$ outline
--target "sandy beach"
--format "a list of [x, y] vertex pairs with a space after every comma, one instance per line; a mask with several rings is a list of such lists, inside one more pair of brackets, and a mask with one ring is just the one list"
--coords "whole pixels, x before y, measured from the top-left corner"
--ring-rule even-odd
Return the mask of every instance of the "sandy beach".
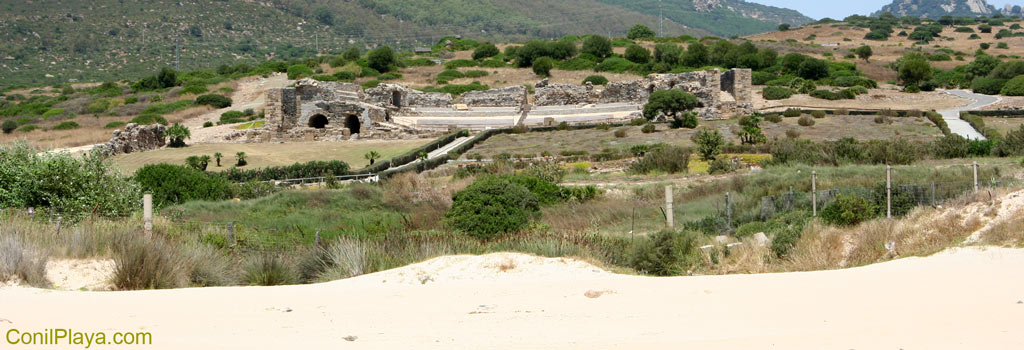
[[[79, 292], [10, 287], [0, 290], [0, 328], [27, 331], [62, 328], [94, 332], [151, 332], [154, 344], [143, 348], [172, 349], [198, 345], [223, 349], [319, 348], [327, 346], [360, 349], [458, 348], [549, 349], [695, 348], [710, 349], [1018, 349], [1024, 346], [1024, 250], [1000, 248], [962, 248], [923, 258], [912, 257], [876, 265], [842, 270], [793, 273], [659, 278], [616, 275], [572, 259], [549, 259], [516, 254], [443, 257], [399, 269], [323, 284], [274, 287], [237, 287], [119, 292]], [[82, 348], [64, 345], [55, 348]]]

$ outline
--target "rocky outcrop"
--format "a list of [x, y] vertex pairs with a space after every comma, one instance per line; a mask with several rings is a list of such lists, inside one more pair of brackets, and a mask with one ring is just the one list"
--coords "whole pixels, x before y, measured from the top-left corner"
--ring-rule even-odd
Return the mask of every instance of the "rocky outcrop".
[[165, 145], [165, 135], [166, 127], [160, 124], [144, 125], [139, 125], [132, 123], [126, 125], [125, 130], [117, 130], [113, 132], [113, 136], [106, 144], [99, 146], [104, 154], [109, 155], [113, 155], [146, 151], [160, 148]]
[[521, 86], [513, 86], [500, 89], [494, 89], [483, 91], [472, 91], [464, 93], [461, 98], [461, 103], [471, 106], [486, 107], [517, 107], [525, 104], [527, 96], [525, 87]]

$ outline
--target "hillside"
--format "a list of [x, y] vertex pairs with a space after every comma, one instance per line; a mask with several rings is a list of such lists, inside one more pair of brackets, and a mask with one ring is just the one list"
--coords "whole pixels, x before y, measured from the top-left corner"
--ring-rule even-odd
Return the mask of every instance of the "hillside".
[[[0, 14], [0, 30], [6, 34], [0, 42], [0, 87], [14, 85], [51, 85], [73, 81], [90, 81], [140, 77], [159, 66], [179, 66], [182, 70], [215, 67], [220, 64], [306, 57], [316, 52], [339, 52], [348, 46], [369, 47], [382, 44], [404, 48], [429, 45], [450, 34], [478, 40], [509, 41], [559, 37], [570, 34], [597, 33], [620, 37], [634, 24], [642, 23], [658, 29], [658, 3], [654, 1], [629, 2], [617, 0], [578, 0], [551, 2], [537, 0], [491, 1], [451, 0], [445, 2], [381, 0], [331, 1], [279, 0], [268, 2], [229, 0], [191, 0], [187, 1], [147, 0], [131, 2], [100, 0], [87, 2], [59, 0], [4, 4]], [[710, 1], [665, 3], [664, 33], [668, 35], [719, 36], [743, 35], [771, 30], [779, 23], [805, 24], [810, 19], [794, 11], [730, 0]]]
[[899, 17], [907, 16], [916, 17], [938, 18], [942, 16], [964, 16], [991, 15], [997, 12], [996, 8], [988, 3], [984, 0], [895, 0], [890, 4], [885, 6], [878, 12], [873, 15], [889, 12]]

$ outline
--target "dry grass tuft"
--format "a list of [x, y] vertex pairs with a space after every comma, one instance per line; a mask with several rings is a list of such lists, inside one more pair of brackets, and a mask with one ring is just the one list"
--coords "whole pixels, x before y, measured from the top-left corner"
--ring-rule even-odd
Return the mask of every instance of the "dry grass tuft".
[[44, 251], [25, 241], [19, 237], [14, 235], [4, 235], [0, 237], [0, 284], [8, 281], [12, 279], [22, 281], [36, 287], [49, 287], [50, 283], [46, 277], [46, 264], [48, 257]]

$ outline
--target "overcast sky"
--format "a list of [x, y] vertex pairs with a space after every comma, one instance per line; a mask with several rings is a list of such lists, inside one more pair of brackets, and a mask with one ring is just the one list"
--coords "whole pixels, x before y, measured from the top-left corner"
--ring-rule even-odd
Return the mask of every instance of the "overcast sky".
[[[746, 1], [780, 7], [793, 9], [799, 11], [805, 15], [817, 19], [828, 17], [835, 19], [841, 19], [853, 14], [868, 15], [880, 9], [886, 5], [892, 3], [892, 0], [865, 0], [843, 1], [803, 0], [748, 0]], [[1005, 4], [1018, 5], [1024, 6], [1024, 0], [989, 0], [988, 3], [998, 8], [1002, 8]]]

